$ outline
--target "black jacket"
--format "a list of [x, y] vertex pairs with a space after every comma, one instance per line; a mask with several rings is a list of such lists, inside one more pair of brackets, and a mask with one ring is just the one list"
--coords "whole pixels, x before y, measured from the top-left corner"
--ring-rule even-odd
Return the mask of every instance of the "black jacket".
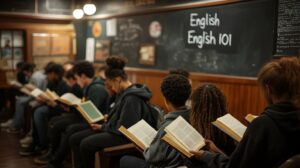
[[104, 123], [102, 129], [102, 130], [116, 134], [121, 135], [122, 135], [118, 130], [118, 129], [121, 125], [127, 128], [131, 126], [136, 123], [142, 119], [143, 119], [147, 122], [151, 122], [151, 116], [148, 104], [147, 103], [150, 99], [152, 97], [152, 93], [150, 91], [145, 85], [137, 84], [133, 84], [121, 93], [117, 95], [116, 94], [116, 98], [115, 102], [111, 108], [109, 113], [109, 117], [108, 122]]
[[277, 167], [286, 160], [295, 155], [300, 153], [300, 111], [294, 107], [291, 103], [287, 102], [275, 104], [267, 107], [260, 117], [256, 118], [248, 127], [241, 141], [236, 149], [233, 153], [230, 158], [226, 157], [222, 155], [205, 152], [203, 159], [205, 162], [209, 163], [209, 167], [244, 168], [254, 168], [258, 167], [269, 168]]

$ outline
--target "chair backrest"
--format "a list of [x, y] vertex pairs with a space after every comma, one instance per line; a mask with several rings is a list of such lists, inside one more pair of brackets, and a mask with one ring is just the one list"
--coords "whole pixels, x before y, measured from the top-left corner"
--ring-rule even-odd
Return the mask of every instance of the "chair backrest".
[[281, 165], [280, 164], [279, 168], [300, 168], [300, 154], [296, 155], [286, 161]]

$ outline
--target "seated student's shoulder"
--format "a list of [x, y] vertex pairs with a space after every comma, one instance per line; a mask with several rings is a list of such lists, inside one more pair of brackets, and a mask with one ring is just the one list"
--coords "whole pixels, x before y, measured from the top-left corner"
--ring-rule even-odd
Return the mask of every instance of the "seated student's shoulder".
[[261, 114], [260, 116], [256, 118], [249, 124], [247, 128], [247, 132], [270, 132], [269, 130], [274, 128], [276, 126], [274, 122], [269, 116], [265, 114]]

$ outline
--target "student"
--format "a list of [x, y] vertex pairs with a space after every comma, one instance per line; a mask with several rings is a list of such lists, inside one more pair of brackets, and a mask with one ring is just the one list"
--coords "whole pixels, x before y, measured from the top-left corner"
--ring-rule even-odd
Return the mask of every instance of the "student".
[[[63, 105], [62, 104], [63, 109], [67, 112], [62, 115], [54, 117], [49, 121], [48, 131], [49, 143], [49, 148], [48, 152], [41, 156], [35, 159], [34, 160], [35, 163], [42, 164], [47, 164], [48, 162], [52, 157], [59, 146], [59, 145], [61, 138], [62, 133], [65, 131], [66, 127], [72, 124], [77, 123], [82, 121], [82, 118], [75, 108]], [[71, 88], [70, 93], [74, 94], [76, 97], [81, 98], [83, 97], [83, 92], [79, 85], [76, 82], [75, 75], [72, 69], [65, 73], [65, 75], [64, 79], [69, 87]]]
[[[190, 122], [193, 127], [204, 137], [213, 141], [216, 145], [220, 147], [221, 151], [216, 151], [225, 154], [229, 156], [235, 148], [234, 140], [226, 134], [222, 132], [222, 131], [211, 124], [214, 121], [218, 118], [228, 113], [226, 100], [224, 95], [215, 85], [211, 84], [204, 84], [204, 85], [197, 87], [193, 92], [191, 96], [191, 111], [189, 117]], [[186, 159], [186, 165], [189, 167], [207, 167], [204, 163], [200, 162], [200, 163], [193, 159]]]
[[127, 61], [124, 57], [119, 57], [116, 56], [107, 58], [106, 62], [108, 67], [105, 72], [106, 80], [106, 84], [117, 94], [116, 99], [108, 115], [107, 122], [100, 124], [91, 124], [92, 129], [89, 129], [73, 134], [70, 139], [70, 143], [73, 150], [75, 165], [75, 167], [85, 167], [89, 168], [94, 167], [94, 163], [95, 153], [106, 147], [109, 147], [124, 144], [130, 142], [117, 130], [121, 125], [128, 127], [143, 119], [151, 124], [156, 123], [156, 120], [152, 118], [149, 105], [147, 103], [151, 97], [153, 95], [146, 86], [139, 84], [132, 84], [128, 79], [127, 75], [124, 70], [124, 67]]
[[[77, 62], [73, 68], [73, 71], [75, 75], [76, 81], [80, 86], [83, 90], [83, 101], [91, 100], [93, 103], [101, 112], [105, 114], [107, 107], [106, 103], [108, 98], [108, 93], [105, 88], [103, 80], [99, 78], [95, 78], [95, 72], [92, 63], [85, 61]], [[77, 111], [77, 115], [72, 117], [74, 119], [68, 121], [68, 123], [65, 123], [65, 127], [60, 128], [59, 131], [63, 135], [59, 146], [55, 148], [55, 142], [52, 142], [54, 147], [51, 152], [49, 157], [48, 155], [46, 159], [41, 159], [42, 161], [38, 163], [49, 163], [44, 167], [51, 168], [58, 168], [63, 167], [63, 162], [70, 150], [69, 145], [69, 139], [72, 134], [79, 131], [89, 128], [89, 126]], [[51, 130], [54, 131], [56, 130]]]
[[[34, 143], [30, 146], [24, 150], [20, 151], [20, 155], [26, 156], [41, 152], [46, 149], [47, 149], [48, 144], [47, 133], [47, 125], [50, 118], [59, 114], [63, 109], [54, 101], [40, 99], [37, 100], [43, 102], [44, 105], [41, 106], [35, 109], [33, 114], [34, 138]], [[63, 69], [61, 65], [54, 63], [46, 68], [45, 71], [46, 77], [47, 75], [48, 84], [47, 88], [51, 90], [56, 92], [60, 96], [65, 93], [69, 92], [69, 88], [68, 86], [63, 79], [64, 70]]]
[[230, 157], [217, 153], [201, 150], [194, 153], [199, 160], [208, 164], [208, 166], [213, 168], [222, 167], [233, 168], [238, 167], [242, 168], [265, 167], [277, 167], [286, 160], [295, 155], [300, 153], [300, 117], [300, 82], [299, 78], [300, 74], [300, 59], [293, 57], [286, 57], [278, 60], [274, 60], [266, 64], [260, 71], [258, 75], [258, 82], [263, 91], [266, 100], [268, 104], [261, 116], [253, 120], [247, 129], [242, 139], [237, 147]]
[[[183, 69], [177, 68], [179, 69], [174, 69], [169, 71], [169, 74], [172, 75], [172, 74], [177, 75], [181, 75], [185, 77], [189, 80], [189, 81], [192, 86], [192, 80], [188, 77], [190, 77], [190, 73], [187, 71]], [[189, 108], [191, 108], [191, 101], [189, 98], [186, 102], [186, 106]]]
[[162, 167], [175, 168], [179, 166], [183, 165], [183, 159], [179, 152], [178, 152], [161, 139], [165, 134], [164, 128], [168, 125], [179, 116], [181, 116], [188, 120], [188, 115], [189, 111], [185, 104], [190, 95], [191, 91], [191, 86], [187, 78], [181, 75], [168, 75], [163, 81], [161, 85], [161, 91], [163, 94], [166, 106], [169, 113], [165, 115], [165, 119], [158, 131], [156, 136], [150, 145], [150, 147], [145, 150], [143, 154], [144, 155], [144, 159], [139, 158], [131, 156], [125, 156], [121, 159], [120, 164], [120, 168], [130, 168], [134, 167], [138, 168], [153, 167]]

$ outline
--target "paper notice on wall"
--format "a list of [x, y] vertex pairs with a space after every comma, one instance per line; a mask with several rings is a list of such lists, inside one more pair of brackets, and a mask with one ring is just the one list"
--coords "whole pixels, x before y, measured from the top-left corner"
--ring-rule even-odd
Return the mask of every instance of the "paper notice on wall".
[[94, 62], [94, 58], [95, 44], [95, 39], [93, 38], [87, 38], [86, 43], [86, 58], [85, 60], [87, 61]]
[[107, 19], [106, 28], [107, 32], [107, 36], [116, 36], [117, 34], [117, 20], [115, 19], [109, 19], [108, 21]]

